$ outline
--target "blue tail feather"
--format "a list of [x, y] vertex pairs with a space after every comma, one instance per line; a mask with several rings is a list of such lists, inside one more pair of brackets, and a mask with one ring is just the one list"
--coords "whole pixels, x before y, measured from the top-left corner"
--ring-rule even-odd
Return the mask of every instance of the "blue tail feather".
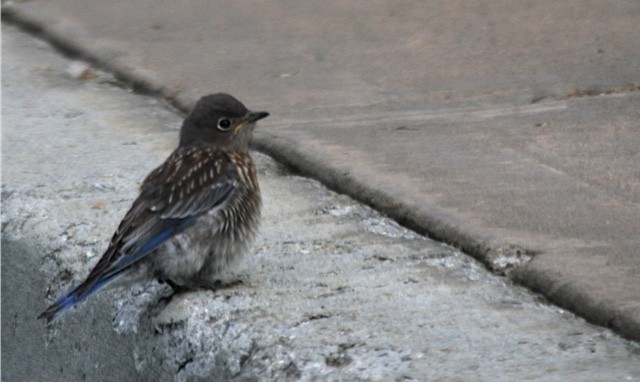
[[129, 267], [141, 259], [174, 235], [183, 231], [193, 225], [197, 219], [201, 214], [181, 219], [174, 219], [168, 227], [153, 237], [138, 249], [135, 253], [121, 257], [104, 273], [92, 284], [88, 280], [73, 288], [68, 291], [59, 298], [38, 317], [38, 319], [46, 319], [48, 323], [52, 322], [70, 309], [107, 285], [114, 279], [121, 274]]
[[63, 314], [74, 307], [74, 306], [83, 301], [91, 295], [105, 287], [122, 272], [118, 272], [111, 275], [98, 281], [91, 286], [90, 289], [81, 295], [77, 293], [84, 285], [84, 283], [72, 288], [61, 296], [38, 317], [38, 319], [46, 319], [48, 324], [50, 323], [58, 318]]

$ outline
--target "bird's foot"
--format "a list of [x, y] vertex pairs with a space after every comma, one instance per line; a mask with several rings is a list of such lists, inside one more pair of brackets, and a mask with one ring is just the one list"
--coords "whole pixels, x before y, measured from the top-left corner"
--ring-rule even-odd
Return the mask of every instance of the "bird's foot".
[[190, 291], [194, 289], [185, 285], [178, 284], [173, 281], [169, 279], [157, 279], [162, 284], [166, 284], [170, 286], [172, 290], [169, 294], [164, 296], [160, 298], [159, 302], [169, 304], [175, 296], [184, 293], [185, 293]]
[[167, 280], [165, 281], [173, 290], [173, 294], [178, 294], [190, 291], [196, 288], [194, 288], [188, 285], [177, 284], [171, 280]]
[[238, 279], [236, 280], [225, 281], [217, 279], [212, 281], [195, 279], [196, 280], [191, 280], [184, 284], [179, 284], [169, 279], [163, 279], [158, 282], [168, 284], [173, 290], [172, 295], [179, 294], [191, 291], [198, 290], [209, 290], [216, 291], [216, 290], [232, 288], [239, 285], [243, 284], [243, 281]]
[[239, 285], [243, 284], [242, 280], [237, 279], [237, 280], [224, 281], [220, 280], [215, 280], [212, 282], [202, 282], [201, 288], [215, 291], [215, 290], [232, 288]]

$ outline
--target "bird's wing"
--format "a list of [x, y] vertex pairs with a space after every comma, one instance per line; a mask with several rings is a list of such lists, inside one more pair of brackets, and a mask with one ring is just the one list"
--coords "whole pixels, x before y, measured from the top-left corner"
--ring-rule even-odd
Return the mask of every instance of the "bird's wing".
[[128, 267], [141, 259], [171, 237], [182, 232], [191, 226], [203, 214], [224, 203], [239, 185], [238, 175], [229, 157], [223, 152], [209, 148], [177, 149], [164, 164], [148, 175], [141, 187], [141, 193], [125, 216], [114, 234], [107, 250], [84, 282], [61, 297], [76, 295], [75, 300], [80, 300], [97, 290]]
[[233, 164], [225, 153], [211, 148], [199, 148], [195, 147], [175, 151], [162, 166], [150, 174], [143, 183], [140, 194], [123, 220], [112, 238], [109, 248], [91, 273], [106, 277], [125, 268], [139, 260], [166, 240], [190, 227], [203, 214], [225, 202], [238, 186], [238, 176]]

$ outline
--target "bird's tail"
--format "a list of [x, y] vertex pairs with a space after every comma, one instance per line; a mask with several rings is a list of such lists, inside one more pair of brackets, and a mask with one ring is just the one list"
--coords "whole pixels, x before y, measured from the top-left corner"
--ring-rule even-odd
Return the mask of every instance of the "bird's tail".
[[91, 295], [106, 286], [123, 272], [119, 271], [106, 277], [97, 281], [93, 280], [88, 280], [72, 288], [60, 297], [42, 313], [38, 317], [37, 319], [46, 319], [48, 325], [79, 303], [83, 301]]

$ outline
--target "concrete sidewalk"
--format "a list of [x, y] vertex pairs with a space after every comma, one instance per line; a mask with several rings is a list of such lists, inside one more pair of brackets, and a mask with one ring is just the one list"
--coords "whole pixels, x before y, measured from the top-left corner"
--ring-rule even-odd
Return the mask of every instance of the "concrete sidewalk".
[[212, 5], [208, 0], [162, 3], [153, 2], [63, 0], [54, 2], [36, 1], [4, 5], [2, 14], [44, 33], [63, 48], [96, 61], [149, 90], [162, 93], [187, 108], [200, 94], [227, 90], [254, 106], [273, 112], [257, 142], [260, 148], [306, 173], [381, 210], [410, 227], [457, 246], [590, 321], [609, 326], [628, 338], [640, 339], [640, 158], [640, 50], [636, 49], [640, 26], [640, 5], [637, 1], [562, 3], [549, 0], [530, 3], [500, 2], [367, 3], [330, 1], [307, 4], [296, 2], [263, 3], [228, 1]]
[[167, 302], [168, 287], [154, 283], [103, 292], [91, 298], [50, 327], [35, 319], [51, 299], [75, 281], [82, 279], [104, 251], [111, 233], [137, 193], [138, 182], [174, 148], [181, 119], [155, 98], [133, 94], [109, 75], [63, 58], [45, 43], [12, 27], [2, 26], [2, 126], [2, 381], [280, 381], [287, 380], [410, 381], [437, 380], [478, 381], [566, 381], [639, 380], [640, 376], [640, 345], [593, 325], [486, 270], [480, 263], [450, 247], [415, 234], [347, 196], [333, 193], [314, 180], [294, 175], [269, 157], [254, 152], [265, 203], [261, 235], [241, 266], [227, 276], [244, 281], [240, 285], [215, 291], [195, 291], [177, 295]]

